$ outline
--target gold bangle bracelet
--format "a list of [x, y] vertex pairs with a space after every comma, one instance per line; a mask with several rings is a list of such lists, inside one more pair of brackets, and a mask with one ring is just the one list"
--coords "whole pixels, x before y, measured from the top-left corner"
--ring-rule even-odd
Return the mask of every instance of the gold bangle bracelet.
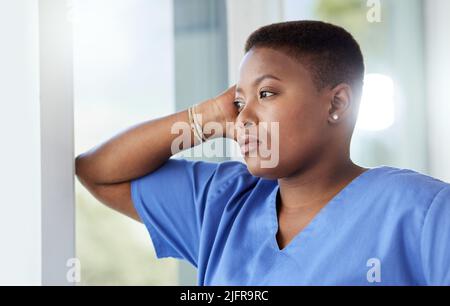
[[193, 106], [188, 108], [189, 122], [191, 130], [193, 133], [195, 138], [201, 143], [203, 143], [203, 139], [199, 133], [197, 123], [195, 119], [194, 108]]
[[197, 104], [192, 107], [192, 115], [194, 124], [197, 131], [197, 135], [200, 140], [201, 138], [201, 141], [202, 143], [206, 141], [207, 140], [203, 132], [203, 129], [200, 123], [198, 122], [197, 118], [197, 114], [195, 110], [195, 108], [197, 105]]

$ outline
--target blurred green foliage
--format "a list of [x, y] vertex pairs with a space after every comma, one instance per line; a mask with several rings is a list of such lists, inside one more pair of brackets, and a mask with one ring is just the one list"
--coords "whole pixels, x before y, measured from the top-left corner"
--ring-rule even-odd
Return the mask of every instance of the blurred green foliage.
[[390, 40], [389, 31], [390, 22], [389, 13], [390, 15], [389, 3], [385, 1], [381, 1], [381, 22], [370, 23], [367, 19], [367, 12], [371, 9], [367, 5], [367, 0], [316, 0], [313, 13], [317, 19], [332, 23], [343, 27], [351, 33], [359, 43], [365, 58], [370, 58], [370, 61], [366, 61], [367, 70], [374, 72], [380, 70], [384, 70], [387, 63], [383, 59], [389, 58], [389, 44]]

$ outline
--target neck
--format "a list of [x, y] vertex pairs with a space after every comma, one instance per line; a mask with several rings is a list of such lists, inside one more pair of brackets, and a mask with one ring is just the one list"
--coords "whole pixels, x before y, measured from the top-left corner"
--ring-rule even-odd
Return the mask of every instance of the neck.
[[326, 163], [319, 163], [314, 166], [303, 169], [291, 176], [277, 180], [280, 187], [280, 210], [293, 213], [308, 209], [320, 208], [324, 206], [341, 190], [355, 178], [367, 170], [356, 165], [348, 158]]

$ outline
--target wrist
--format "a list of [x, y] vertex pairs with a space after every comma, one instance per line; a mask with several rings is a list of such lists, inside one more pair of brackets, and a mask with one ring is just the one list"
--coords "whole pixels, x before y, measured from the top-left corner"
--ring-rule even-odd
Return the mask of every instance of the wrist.
[[204, 133], [207, 139], [211, 139], [220, 137], [224, 137], [226, 133], [225, 129], [226, 123], [226, 119], [217, 102], [215, 99], [209, 99], [195, 106], [195, 111], [197, 115], [201, 115], [201, 125]]

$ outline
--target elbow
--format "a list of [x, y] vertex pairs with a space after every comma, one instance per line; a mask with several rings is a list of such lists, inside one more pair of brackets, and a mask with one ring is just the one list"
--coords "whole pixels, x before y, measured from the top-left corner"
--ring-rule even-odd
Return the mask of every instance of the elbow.
[[83, 156], [79, 155], [75, 158], [75, 174], [78, 178], [80, 175], [80, 162], [82, 161], [80, 161], [82, 157]]
[[75, 158], [75, 175], [82, 184], [85, 185], [90, 181], [88, 171], [88, 167], [86, 164], [86, 158], [82, 153]]
[[87, 170], [88, 166], [86, 166], [86, 161], [84, 155], [80, 155], [75, 158], [75, 175], [78, 180], [85, 189], [90, 193], [94, 195], [96, 191], [97, 188], [97, 184], [91, 179], [89, 177]]
[[77, 177], [81, 177], [82, 175], [82, 171], [83, 155], [81, 154], [75, 158], [75, 174]]
[[93, 157], [93, 156], [88, 153], [84, 153], [79, 155], [75, 159], [75, 175], [80, 182], [86, 187], [91, 186], [96, 186], [101, 185], [108, 184], [108, 180], [103, 178], [108, 174], [103, 171], [99, 169], [101, 169], [97, 161]]

